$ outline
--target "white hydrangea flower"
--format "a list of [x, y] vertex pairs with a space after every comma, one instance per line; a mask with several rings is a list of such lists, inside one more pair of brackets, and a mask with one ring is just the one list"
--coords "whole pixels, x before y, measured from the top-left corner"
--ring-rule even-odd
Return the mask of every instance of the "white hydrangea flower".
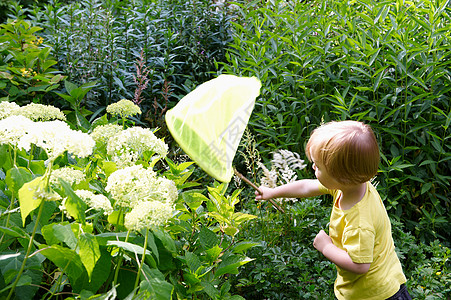
[[45, 150], [48, 156], [48, 160], [52, 161], [66, 151], [79, 157], [86, 157], [92, 154], [92, 150], [95, 144], [94, 140], [87, 134], [80, 131], [77, 131], [70, 129], [69, 125], [62, 121], [56, 120], [55, 121], [39, 122], [35, 122], [33, 127], [24, 138], [30, 143], [32, 143]]
[[68, 152], [79, 157], [87, 157], [91, 155], [96, 142], [86, 133], [79, 131], [70, 130], [69, 134], [70, 139], [66, 140], [66, 148]]
[[65, 121], [66, 117], [60, 109], [50, 105], [46, 105], [34, 103], [31, 103], [19, 108], [16, 113], [24, 116], [34, 121], [47, 121], [56, 119]]
[[165, 178], [158, 178], [156, 173], [150, 169], [146, 169], [141, 165], [132, 166], [117, 170], [110, 175], [107, 181], [106, 191], [110, 192], [112, 197], [116, 200], [116, 205], [126, 208], [134, 208], [140, 201], [157, 201], [170, 204], [174, 203], [177, 197], [177, 190], [174, 182]]
[[20, 108], [20, 106], [13, 102], [3, 101], [1, 101], [0, 104], [0, 120], [1, 120], [13, 115], [16, 115], [16, 113]]
[[34, 127], [34, 122], [23, 116], [15, 116], [13, 115], [1, 120], [0, 121], [0, 144], [8, 144], [22, 149], [29, 150], [31, 146], [30, 142], [25, 138], [26, 134]]
[[122, 126], [115, 124], [107, 124], [105, 125], [97, 126], [90, 134], [93, 139], [97, 142], [101, 143], [102, 144], [106, 144], [111, 137], [112, 137], [123, 130]]
[[86, 179], [86, 177], [84, 173], [71, 167], [63, 167], [58, 169], [52, 170], [52, 172], [50, 178], [50, 183], [54, 185], [59, 185], [59, 181], [58, 179], [60, 178], [65, 181], [72, 185], [73, 184], [78, 184]]
[[163, 203], [156, 201], [141, 201], [134, 207], [132, 211], [126, 214], [124, 222], [125, 227], [129, 230], [134, 230], [138, 231], [142, 229], [151, 227], [152, 226], [158, 226], [163, 225], [167, 223], [168, 219], [172, 217], [173, 205], [167, 203]]
[[178, 191], [174, 181], [168, 179], [164, 177], [159, 177], [157, 180], [156, 186], [158, 187], [158, 191], [160, 192], [160, 196], [159, 197], [157, 196], [161, 202], [172, 203], [173, 203], [177, 200], [178, 196]]
[[113, 209], [109, 200], [107, 197], [101, 194], [94, 194], [93, 192], [86, 190], [74, 190], [75, 194], [79, 197], [90, 207], [96, 210], [103, 210], [105, 215], [110, 215], [113, 211]]
[[112, 114], [113, 115], [119, 115], [121, 118], [124, 117], [132, 116], [137, 114], [141, 114], [141, 109], [135, 104], [131, 101], [126, 99], [121, 99], [121, 100], [115, 103], [108, 105], [106, 109], [108, 113]]
[[168, 152], [168, 145], [162, 140], [156, 137], [153, 132], [149, 129], [138, 127], [132, 127], [115, 134], [114, 138], [110, 138], [107, 145], [107, 153], [112, 156], [113, 161], [116, 162], [119, 168], [130, 166], [134, 164], [141, 156], [144, 152], [149, 151], [154, 153], [161, 157], [165, 157]]

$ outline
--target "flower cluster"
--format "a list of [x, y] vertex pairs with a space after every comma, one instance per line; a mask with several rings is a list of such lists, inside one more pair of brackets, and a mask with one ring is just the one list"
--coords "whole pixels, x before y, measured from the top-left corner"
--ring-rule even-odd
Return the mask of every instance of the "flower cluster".
[[108, 143], [109, 139], [115, 135], [123, 130], [121, 125], [114, 124], [107, 124], [105, 125], [97, 126], [90, 134], [93, 139], [98, 143], [105, 145]]
[[9, 144], [15, 147], [25, 149], [30, 149], [30, 142], [23, 138], [28, 134], [28, 133], [33, 126], [34, 122], [23, 116], [12, 115], [4, 119], [0, 120], [0, 144]]
[[168, 150], [168, 146], [164, 142], [164, 141], [156, 137], [151, 130], [139, 127], [134, 127], [121, 131], [114, 135], [114, 138], [109, 139], [107, 147], [107, 153], [112, 156], [113, 161], [117, 164], [119, 168], [131, 166], [141, 157], [144, 152], [151, 152], [152, 154], [156, 154], [160, 157], [166, 157]]
[[33, 103], [31, 103], [19, 108], [17, 113], [26, 117], [34, 121], [43, 121], [56, 120], [54, 119], [61, 120], [66, 120], [64, 113], [59, 109], [53, 106]]
[[52, 161], [58, 157], [66, 151], [79, 157], [86, 157], [92, 154], [92, 150], [95, 144], [94, 140], [87, 134], [70, 129], [69, 125], [64, 122], [56, 120], [57, 121], [40, 122], [36, 122], [34, 127], [29, 130], [28, 134], [24, 137], [28, 138], [29, 142], [45, 150], [48, 156], [48, 160]]
[[178, 192], [174, 182], [164, 177], [158, 177], [156, 173], [150, 169], [145, 169], [141, 164], [117, 170], [110, 175], [107, 181], [106, 191], [108, 191], [115, 200], [115, 205], [132, 210], [126, 216], [126, 227], [131, 230], [138, 230], [142, 228], [165, 223], [172, 215], [173, 205], [178, 196]]
[[138, 114], [141, 114], [141, 109], [131, 101], [125, 99], [121, 99], [121, 100], [115, 103], [111, 104], [107, 106], [107, 112], [113, 115], [118, 115], [122, 118], [124, 118]]
[[158, 226], [162, 224], [165, 224], [172, 215], [173, 207], [167, 203], [163, 203], [155, 201], [144, 201], [137, 204], [135, 208], [129, 213], [125, 217], [124, 223], [125, 227], [129, 230], [134, 230], [138, 231], [144, 228], [147, 228], [153, 226]]
[[110, 175], [107, 181], [106, 191], [110, 192], [112, 196], [116, 201], [116, 205], [127, 208], [134, 208], [136, 204], [142, 201], [158, 201], [166, 203], [174, 203], [178, 195], [174, 182], [163, 177], [157, 177], [157, 175], [152, 169], [146, 169], [141, 165], [132, 166], [117, 170]]
[[50, 105], [46, 105], [31, 103], [21, 107], [15, 103], [3, 101], [4, 102], [0, 102], [0, 120], [6, 118], [10, 116], [21, 115], [29, 119], [34, 121], [38, 121], [61, 120], [66, 120], [64, 113], [59, 109], [55, 107]]
[[13, 102], [2, 101], [1, 103], [0, 101], [0, 120], [4, 119], [10, 116], [18, 114], [16, 113], [20, 108], [20, 106]]
[[79, 157], [86, 157], [92, 154], [92, 150], [95, 144], [94, 140], [87, 134], [73, 130], [64, 122], [59, 120], [43, 122], [34, 122], [23, 116], [11, 116], [0, 121], [0, 143], [5, 144], [10, 144], [22, 149], [29, 151], [32, 144], [42, 148], [47, 153], [49, 161], [52, 161], [65, 152], [68, 152]]
[[113, 209], [109, 199], [105, 196], [101, 194], [94, 194], [93, 192], [86, 190], [74, 190], [75, 194], [81, 199], [91, 208], [97, 210], [103, 210], [105, 215], [110, 215], [113, 211]]
[[[271, 161], [271, 170], [268, 170], [262, 163], [258, 162], [258, 167], [262, 169], [263, 173], [263, 177], [261, 179], [261, 185], [273, 188], [280, 184], [284, 184], [292, 182], [297, 180], [297, 173], [294, 171], [297, 169], [301, 170], [306, 167], [304, 160], [300, 159], [300, 155], [296, 153], [286, 150], [281, 149], [273, 153], [273, 158]], [[296, 201], [296, 198], [289, 198], [281, 200], [290, 201]]]
[[62, 168], [56, 169], [52, 171], [50, 178], [50, 183], [54, 185], [59, 185], [59, 179], [61, 179], [67, 182], [72, 185], [73, 184], [78, 184], [80, 183], [86, 179], [85, 175], [82, 171], [78, 170], [73, 169], [75, 168], [69, 167], [64, 167]]

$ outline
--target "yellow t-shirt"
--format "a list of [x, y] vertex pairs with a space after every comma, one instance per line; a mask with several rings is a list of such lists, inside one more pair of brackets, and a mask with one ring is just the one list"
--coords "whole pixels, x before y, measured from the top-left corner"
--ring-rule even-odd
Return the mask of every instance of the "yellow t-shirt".
[[330, 219], [329, 234], [333, 242], [337, 247], [346, 251], [354, 263], [370, 263], [370, 270], [364, 274], [356, 274], [345, 270], [337, 266], [337, 277], [334, 287], [336, 297], [341, 300], [364, 299], [385, 299], [395, 294], [399, 289], [401, 284], [407, 282], [402, 267], [396, 253], [391, 233], [391, 224], [381, 198], [373, 185], [368, 182], [366, 192], [362, 200], [348, 210], [341, 210], [338, 206], [338, 200], [341, 194], [341, 190], [329, 190], [320, 184], [320, 190], [333, 196], [333, 207]]

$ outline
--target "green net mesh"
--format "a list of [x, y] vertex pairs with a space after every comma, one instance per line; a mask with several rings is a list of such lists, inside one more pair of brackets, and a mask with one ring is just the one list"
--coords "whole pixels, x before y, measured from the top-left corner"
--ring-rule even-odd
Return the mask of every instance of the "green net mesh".
[[177, 105], [166, 113], [166, 123], [172, 135], [176, 141], [185, 152], [197, 165], [214, 178], [222, 182], [229, 182], [233, 175], [232, 163], [240, 141], [254, 107], [255, 101], [260, 92], [261, 83], [256, 77], [239, 77], [232, 75], [221, 75], [216, 78], [202, 84], [179, 101]]

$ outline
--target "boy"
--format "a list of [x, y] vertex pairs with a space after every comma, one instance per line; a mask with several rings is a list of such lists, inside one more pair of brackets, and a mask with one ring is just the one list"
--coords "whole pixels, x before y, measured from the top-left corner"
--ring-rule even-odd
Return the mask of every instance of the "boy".
[[313, 164], [316, 180], [305, 179], [274, 188], [260, 187], [261, 194], [256, 193], [256, 200], [284, 197], [291, 198], [311, 197], [330, 193], [333, 197], [333, 207], [330, 219], [329, 236], [322, 229], [317, 235], [313, 243], [314, 247], [337, 266], [337, 277], [334, 287], [335, 294], [338, 299], [411, 299], [405, 287], [406, 279], [395, 250], [391, 232], [391, 225], [386, 210], [378, 193], [369, 180], [377, 174], [380, 159], [379, 148], [374, 133], [368, 125], [354, 121], [328, 122], [314, 130], [307, 144], [306, 155]]

